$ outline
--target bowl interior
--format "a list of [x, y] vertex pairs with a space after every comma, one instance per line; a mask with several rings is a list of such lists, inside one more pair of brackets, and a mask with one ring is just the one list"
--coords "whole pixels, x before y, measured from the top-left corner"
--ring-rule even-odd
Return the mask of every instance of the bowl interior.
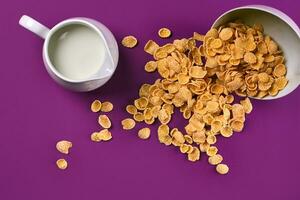
[[266, 11], [252, 8], [242, 8], [226, 13], [222, 16], [216, 20], [212, 27], [218, 27], [227, 23], [234, 20], [238, 19], [242, 20], [244, 24], [251, 25], [257, 23], [263, 25], [265, 34], [270, 35], [278, 44], [282, 50], [286, 59], [287, 74], [287, 78], [289, 81], [285, 89], [281, 90], [278, 95], [274, 97], [270, 96], [265, 97], [264, 99], [272, 99], [279, 98], [286, 95], [296, 89], [300, 82], [300, 41], [299, 37], [300, 33], [295, 30], [285, 21], [281, 18], [280, 14], [276, 15], [276, 13], [272, 14]]

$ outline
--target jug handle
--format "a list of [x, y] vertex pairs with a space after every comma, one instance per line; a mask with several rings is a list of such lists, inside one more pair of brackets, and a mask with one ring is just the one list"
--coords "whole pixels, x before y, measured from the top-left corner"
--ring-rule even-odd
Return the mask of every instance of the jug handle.
[[19, 23], [19, 24], [28, 30], [34, 33], [44, 39], [46, 38], [50, 30], [50, 29], [40, 23], [34, 19], [26, 15], [24, 15], [20, 18]]

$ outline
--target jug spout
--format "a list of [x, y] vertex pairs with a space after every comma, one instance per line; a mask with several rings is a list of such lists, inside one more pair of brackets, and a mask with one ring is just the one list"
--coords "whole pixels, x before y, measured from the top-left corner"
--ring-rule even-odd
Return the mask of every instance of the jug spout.
[[104, 45], [105, 52], [103, 56], [104, 56], [104, 60], [95, 74], [87, 80], [84, 81], [79, 84], [81, 87], [80, 89], [76, 88], [77, 91], [90, 91], [98, 88], [103, 85], [111, 78], [117, 67], [119, 56], [118, 44], [114, 36], [108, 28], [101, 23], [92, 19], [86, 18], [80, 18], [88, 21], [95, 26], [98, 31], [99, 34], [103, 41]]
[[109, 51], [107, 49], [106, 53], [105, 58], [103, 62], [96, 73], [90, 78], [90, 80], [101, 79], [103, 79], [110, 78], [113, 74], [116, 68], [117, 64], [118, 63], [115, 63]]
[[109, 55], [106, 55], [106, 57], [104, 61], [100, 67], [99, 68], [99, 69], [93, 76], [86, 80], [83, 80], [80, 84], [82, 87], [82, 89], [76, 91], [90, 91], [95, 89], [103, 85], [110, 79], [113, 74], [115, 70], [117, 65]]

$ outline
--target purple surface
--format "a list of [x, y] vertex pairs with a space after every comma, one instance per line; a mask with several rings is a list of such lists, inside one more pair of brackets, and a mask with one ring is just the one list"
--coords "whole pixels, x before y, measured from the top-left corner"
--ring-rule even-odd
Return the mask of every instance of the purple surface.
[[[251, 199], [293, 200], [300, 199], [299, 183], [300, 175], [299, 169], [300, 163], [299, 151], [300, 131], [300, 87], [288, 96], [274, 101], [253, 101], [254, 111], [248, 116], [243, 133], [236, 134], [230, 139], [219, 139], [218, 144], [221, 153], [230, 167], [230, 173], [225, 176], [217, 175], [213, 167], [208, 164], [205, 155], [198, 163], [190, 163], [177, 149], [159, 144], [155, 132], [157, 125], [152, 126], [152, 135], [149, 141], [143, 141], [137, 138], [137, 129], [127, 132], [121, 130], [120, 121], [128, 116], [123, 109], [137, 94], [138, 87], [145, 82], [153, 82], [155, 76], [144, 73], [143, 65], [151, 58], [143, 52], [143, 44], [152, 37], [160, 43], [164, 42], [156, 36], [157, 30], [163, 26], [170, 27], [173, 32], [173, 38], [188, 37], [195, 31], [205, 32], [219, 15], [229, 9], [237, 6], [258, 3], [269, 5], [280, 9], [292, 17], [300, 25], [299, 3], [295, 1], [225, 1], [183, 1], [177, 4], [173, 1], [163, 2], [158, 0], [146, 1], [98, 1], [94, 0], [78, 1], [67, 1], [61, 0], [43, 1], [33, 0], [21, 1], [11, 0], [6, 2], [2, 1], [0, 14], [1, 24], [0, 38], [1, 52], [0, 82], [2, 87], [0, 109], [0, 200], [31, 199], [70, 199], [75, 200], [92, 199], [188, 199], [193, 198], [210, 199], [253, 200]], [[28, 14], [50, 27], [64, 19], [76, 16], [84, 16], [94, 18], [106, 24], [116, 36], [118, 43], [126, 34], [133, 34], [139, 39], [140, 45], [133, 50], [120, 48], [120, 63], [115, 75], [103, 88], [90, 93], [74, 93], [61, 88], [49, 77], [42, 63], [41, 51], [43, 41], [18, 25], [18, 19], [23, 14]], [[90, 133], [99, 129], [96, 114], [90, 112], [89, 105], [96, 98], [113, 101], [115, 108], [109, 115], [113, 122], [113, 141], [108, 143], [92, 143], [89, 139]], [[55, 142], [62, 139], [68, 139], [74, 142], [70, 155], [63, 156], [55, 150]], [[58, 170], [55, 165], [55, 160], [61, 157], [67, 158], [70, 167], [65, 171]], [[185, 120], [181, 116], [171, 124], [181, 127], [185, 124]]]

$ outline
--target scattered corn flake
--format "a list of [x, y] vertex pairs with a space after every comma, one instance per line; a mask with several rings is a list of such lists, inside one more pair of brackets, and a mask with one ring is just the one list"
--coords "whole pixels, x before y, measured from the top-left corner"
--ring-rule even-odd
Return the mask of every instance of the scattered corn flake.
[[138, 131], [138, 134], [139, 138], [144, 139], [144, 140], [149, 138], [150, 136], [151, 131], [150, 130], [150, 129], [146, 127], [141, 129]]
[[102, 103], [98, 100], [94, 100], [91, 105], [91, 111], [94, 112], [99, 112], [101, 109]]
[[216, 146], [209, 146], [206, 150], [206, 154], [209, 156], [213, 156], [217, 154], [218, 152], [218, 150]]
[[245, 111], [245, 113], [249, 114], [250, 112], [251, 114], [252, 108], [253, 110], [252, 104], [249, 98], [248, 97], [246, 98], [245, 99], [240, 101], [240, 103], [243, 107]]
[[134, 128], [136, 123], [135, 122], [134, 120], [130, 118], [127, 118], [121, 121], [121, 123], [122, 125], [124, 130], [129, 130]]
[[132, 48], [136, 46], [138, 42], [136, 38], [133, 36], [125, 36], [122, 40], [121, 42], [123, 46], [128, 48]]
[[188, 154], [188, 160], [194, 162], [200, 159], [200, 154], [201, 156], [200, 151], [197, 147], [193, 147], [193, 150], [189, 153]]
[[137, 108], [133, 105], [127, 105], [126, 108], [126, 110], [128, 113], [133, 115], [137, 113]]
[[172, 142], [172, 138], [169, 134], [170, 130], [169, 126], [165, 124], [161, 124], [158, 128], [157, 133], [158, 131], [158, 138], [160, 142], [160, 143], [164, 143], [166, 145], [170, 145]]
[[111, 127], [111, 125], [112, 125], [110, 120], [107, 115], [100, 115], [98, 118], [98, 122], [103, 128], [107, 129]]
[[220, 164], [223, 160], [223, 158], [220, 154], [216, 154], [216, 155], [211, 156], [208, 158], [208, 162], [212, 165], [216, 165]]
[[143, 112], [145, 122], [147, 120], [151, 120], [153, 118], [152, 113], [150, 108], [146, 108]]
[[106, 141], [108, 141], [112, 139], [112, 135], [110, 131], [108, 129], [104, 129], [99, 132], [101, 140]]
[[143, 113], [139, 112], [138, 112], [133, 115], [133, 119], [138, 122], [140, 122], [144, 121], [144, 117]]
[[62, 170], [65, 170], [68, 166], [68, 164], [66, 160], [64, 159], [58, 159], [56, 162], [57, 167]]
[[102, 140], [101, 136], [99, 132], [93, 132], [90, 136], [91, 140], [95, 142], [100, 142]]
[[193, 152], [194, 151], [194, 147], [192, 145], [188, 145], [189, 148], [187, 152], [185, 153], [189, 154]]
[[153, 55], [155, 52], [159, 47], [159, 45], [155, 42], [153, 40], [149, 40], [144, 47], [144, 51], [150, 54], [151, 55]]
[[225, 164], [219, 164], [216, 166], [216, 170], [218, 173], [223, 175], [228, 173], [229, 171], [229, 167]]
[[206, 137], [205, 133], [198, 131], [197, 131], [193, 133], [192, 136], [193, 142], [197, 143], [201, 143], [199, 144], [204, 143], [205, 143], [206, 139]]
[[244, 126], [244, 123], [240, 120], [233, 120], [232, 122], [231, 120], [230, 127], [231, 127], [233, 131], [240, 132], [241, 132]]
[[211, 131], [212, 129], [213, 133], [216, 133], [220, 131], [223, 125], [222, 121], [218, 120], [219, 119], [214, 119], [211, 123]]
[[195, 39], [195, 40], [203, 42], [204, 40], [205, 35], [200, 34], [196, 32], [194, 32], [193, 35], [193, 39]]
[[153, 118], [147, 119], [144, 120], [146, 124], [150, 125], [154, 123], [155, 119], [156, 118], [151, 117]]
[[192, 144], [193, 142], [193, 138], [189, 135], [184, 135], [185, 142], [189, 144]]
[[206, 142], [211, 145], [216, 143], [217, 141], [217, 139], [215, 135], [208, 135], [206, 139]]
[[111, 102], [107, 101], [106, 101], [102, 103], [101, 111], [104, 112], [109, 112], [113, 110], [113, 104]]
[[154, 72], [157, 68], [157, 62], [154, 61], [150, 61], [146, 63], [145, 67], [145, 71], [148, 72]]
[[220, 133], [222, 136], [227, 138], [232, 136], [233, 132], [232, 128], [229, 126], [225, 126], [221, 128]]
[[149, 102], [149, 100], [145, 97], [140, 97], [140, 98], [135, 100], [134, 103], [135, 107], [139, 110], [144, 110], [147, 106]]
[[199, 144], [199, 148], [201, 152], [207, 152], [207, 151], [210, 146], [209, 144], [205, 142], [206, 143], [201, 143]]
[[66, 140], [62, 140], [58, 142], [57, 141], [56, 148], [59, 152], [60, 152], [64, 154], [69, 154], [69, 150], [72, 146], [72, 142]]
[[179, 146], [185, 142], [185, 139], [183, 134], [178, 130], [177, 130], [172, 133], [172, 137], [175, 143], [175, 146]]
[[188, 152], [190, 148], [189, 149], [189, 145], [185, 144], [182, 144], [180, 147], [180, 152], [183, 153], [187, 153]]
[[169, 38], [171, 36], [171, 32], [170, 29], [166, 28], [163, 28], [159, 29], [158, 33], [159, 37], [164, 38]]
[[111, 133], [108, 129], [104, 129], [99, 132], [96, 132], [92, 133], [90, 137], [92, 141], [97, 142], [104, 141], [108, 141], [112, 139], [112, 135]]
[[166, 109], [161, 109], [158, 114], [158, 118], [161, 123], [164, 124], [168, 124], [170, 122], [171, 118], [171, 114], [168, 113]]

